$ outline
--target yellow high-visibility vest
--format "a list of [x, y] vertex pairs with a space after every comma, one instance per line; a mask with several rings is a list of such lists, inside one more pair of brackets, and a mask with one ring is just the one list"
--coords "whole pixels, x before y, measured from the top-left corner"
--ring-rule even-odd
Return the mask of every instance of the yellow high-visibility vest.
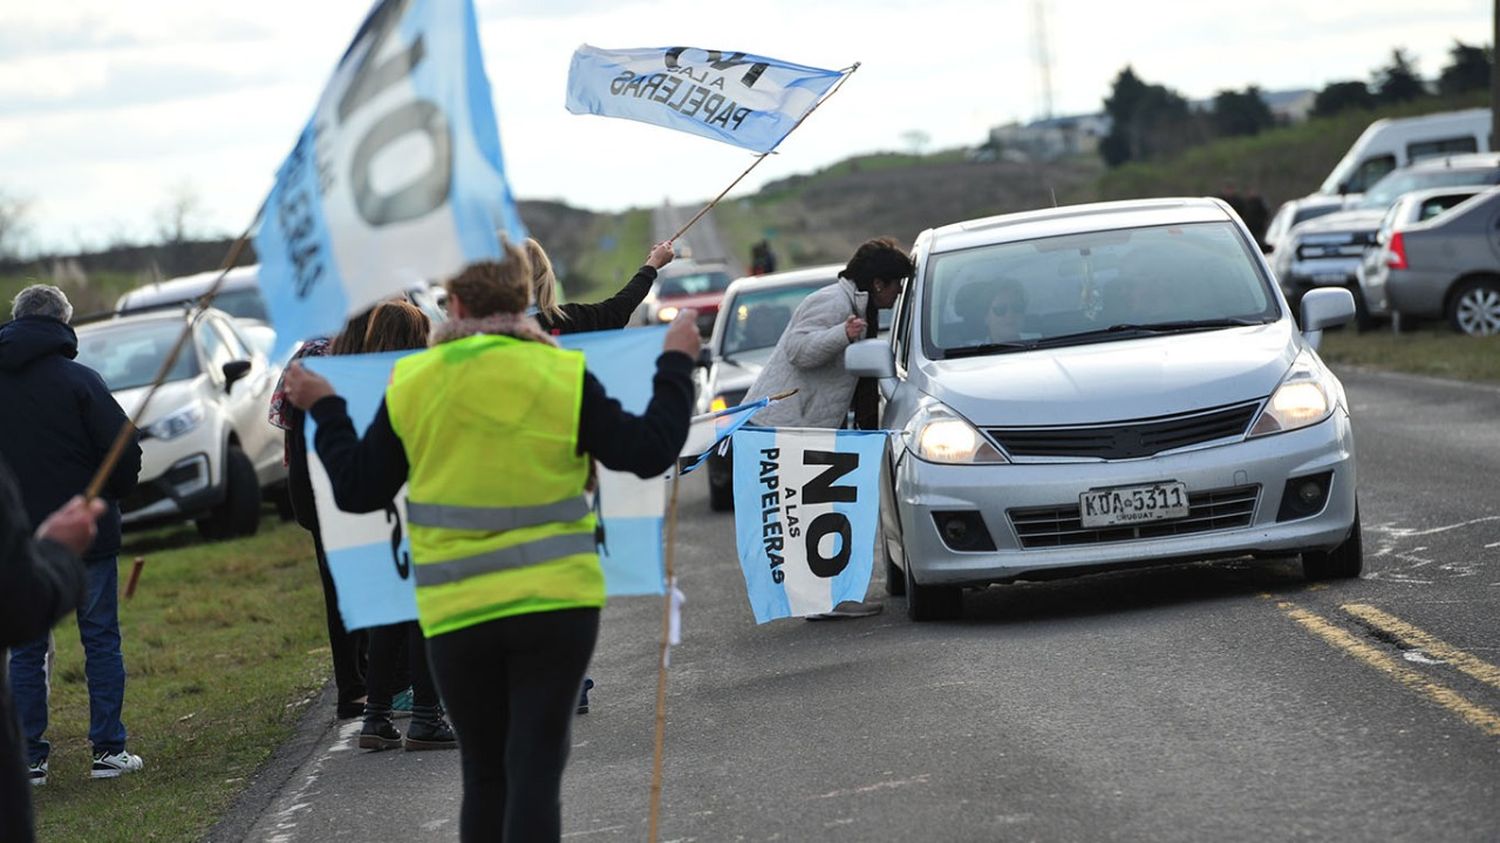
[[604, 605], [604, 581], [596, 550], [596, 519], [584, 495], [589, 469], [588, 457], [578, 454], [577, 437], [585, 365], [582, 353], [504, 336], [479, 335], [441, 344], [397, 362], [385, 397], [390, 420], [409, 461], [408, 518], [419, 621], [428, 638], [509, 615]]

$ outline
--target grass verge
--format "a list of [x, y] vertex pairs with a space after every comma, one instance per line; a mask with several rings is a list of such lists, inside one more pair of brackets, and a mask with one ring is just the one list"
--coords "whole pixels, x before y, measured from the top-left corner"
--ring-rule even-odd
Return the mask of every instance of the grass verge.
[[610, 296], [626, 283], [644, 263], [653, 243], [651, 229], [652, 211], [644, 209], [635, 209], [619, 214], [600, 214], [593, 221], [594, 230], [590, 240], [598, 245], [578, 257], [574, 267], [577, 274], [588, 279], [577, 299], [584, 301], [595, 301]]
[[1458, 334], [1446, 328], [1433, 327], [1396, 335], [1385, 329], [1360, 335], [1348, 329], [1325, 334], [1319, 354], [1332, 365], [1349, 364], [1416, 374], [1475, 381], [1500, 382], [1500, 336], [1472, 337]]
[[145, 771], [106, 781], [89, 780], [88, 701], [81, 648], [71, 616], [54, 630], [56, 649], [48, 736], [52, 743], [49, 784], [34, 791], [38, 837], [42, 840], [197, 840], [219, 818], [259, 765], [288, 737], [310, 694], [325, 681], [329, 665], [321, 592], [310, 535], [293, 524], [281, 524], [272, 513], [263, 518], [259, 535], [232, 542], [201, 544], [191, 527], [131, 536], [119, 560], [122, 596], [135, 554], [147, 558], [134, 598], [121, 600], [120, 617], [127, 674], [124, 720], [130, 732], [129, 749], [145, 758]]

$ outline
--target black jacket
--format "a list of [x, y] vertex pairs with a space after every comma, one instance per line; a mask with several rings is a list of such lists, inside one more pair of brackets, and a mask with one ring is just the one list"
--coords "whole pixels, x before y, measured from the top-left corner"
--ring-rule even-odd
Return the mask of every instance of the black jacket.
[[[60, 617], [75, 606], [83, 595], [86, 574], [83, 565], [62, 547], [49, 541], [36, 542], [11, 471], [0, 461], [0, 655], [6, 648], [36, 640], [45, 634]], [[0, 669], [0, 841], [31, 841], [30, 783], [26, 773], [22, 737], [13, 711], [5, 671]]]
[[551, 320], [546, 314], [538, 314], [537, 319], [544, 330], [554, 334], [567, 334], [621, 328], [625, 327], [631, 315], [649, 292], [657, 276], [657, 269], [644, 264], [628, 283], [610, 298], [598, 303], [567, 303], [559, 306], [568, 319]]
[[[121, 428], [130, 422], [98, 374], [73, 360], [77, 353], [77, 338], [72, 328], [57, 319], [28, 316], [0, 325], [0, 442], [0, 456], [8, 462], [19, 481], [27, 517], [34, 526], [88, 486]], [[94, 558], [117, 554], [120, 543], [120, 514], [117, 501], [134, 490], [141, 465], [141, 449], [135, 440], [127, 446], [101, 495], [110, 505], [99, 521], [96, 541], [85, 557]]]
[[[652, 399], [641, 417], [623, 410], [618, 401], [609, 398], [599, 381], [585, 371], [578, 429], [578, 452], [591, 455], [608, 469], [631, 472], [648, 479], [670, 469], [680, 453], [687, 436], [693, 398], [691, 374], [695, 362], [685, 354], [670, 351], [658, 357]], [[340, 509], [350, 512], [372, 512], [387, 506], [407, 479], [409, 465], [403, 445], [392, 428], [384, 400], [362, 439], [356, 433], [343, 398], [332, 396], [320, 400], [309, 410], [318, 425], [314, 445], [329, 474], [333, 495]]]

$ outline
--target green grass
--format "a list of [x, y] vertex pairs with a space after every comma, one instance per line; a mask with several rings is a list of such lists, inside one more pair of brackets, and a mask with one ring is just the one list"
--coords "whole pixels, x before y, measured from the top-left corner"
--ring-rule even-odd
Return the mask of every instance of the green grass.
[[587, 280], [581, 285], [568, 284], [569, 289], [583, 289], [574, 297], [584, 301], [592, 301], [606, 297], [625, 284], [643, 264], [652, 245], [652, 212], [648, 209], [635, 209], [619, 214], [600, 214], [595, 217], [589, 242], [600, 244], [598, 248], [590, 249], [580, 255], [569, 272]]
[[106, 781], [89, 780], [88, 706], [82, 652], [71, 616], [55, 629], [56, 652], [48, 736], [52, 743], [49, 784], [34, 792], [38, 837], [42, 840], [193, 840], [201, 838], [263, 761], [288, 737], [311, 692], [323, 684], [330, 669], [321, 591], [309, 533], [268, 513], [257, 536], [232, 542], [202, 545], [191, 527], [128, 537], [120, 558], [120, 586], [123, 593], [135, 554], [147, 559], [134, 598], [121, 600], [120, 616], [127, 676], [124, 719], [130, 733], [129, 749], [145, 758], [145, 771]]
[[1397, 335], [1385, 329], [1360, 335], [1348, 329], [1325, 334], [1319, 354], [1336, 368], [1340, 364], [1363, 366], [1407, 373], [1476, 381], [1500, 382], [1500, 336], [1471, 337], [1455, 333], [1447, 328], [1436, 326]]

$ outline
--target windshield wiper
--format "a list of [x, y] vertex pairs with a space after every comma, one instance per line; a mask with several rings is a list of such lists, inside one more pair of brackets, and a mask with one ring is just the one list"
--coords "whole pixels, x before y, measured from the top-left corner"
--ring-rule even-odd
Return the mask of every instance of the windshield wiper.
[[1186, 320], [1151, 323], [1118, 323], [1102, 329], [1050, 337], [1037, 341], [1037, 346], [1050, 346], [1113, 337], [1120, 335], [1150, 335], [1222, 328], [1241, 327], [1265, 324], [1263, 321], [1243, 318], [1224, 318], [1220, 319]]
[[993, 342], [976, 345], [964, 346], [945, 350], [944, 359], [952, 359], [973, 356], [979, 356], [1001, 352], [1033, 349], [1037, 347], [1037, 341], [1008, 341], [1004, 342]]

